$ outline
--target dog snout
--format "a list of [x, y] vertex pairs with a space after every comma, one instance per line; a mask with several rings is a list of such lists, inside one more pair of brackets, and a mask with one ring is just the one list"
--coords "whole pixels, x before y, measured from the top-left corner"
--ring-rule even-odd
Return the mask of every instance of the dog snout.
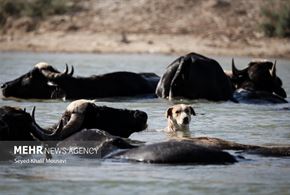
[[189, 117], [184, 117], [182, 122], [184, 123], [182, 124], [189, 124], [190, 120], [189, 121]]

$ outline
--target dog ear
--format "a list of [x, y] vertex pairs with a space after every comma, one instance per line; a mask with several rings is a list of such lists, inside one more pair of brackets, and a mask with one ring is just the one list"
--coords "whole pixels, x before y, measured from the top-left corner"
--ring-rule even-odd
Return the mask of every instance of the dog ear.
[[194, 117], [196, 114], [194, 110], [190, 105], [189, 108], [191, 112], [191, 113]]
[[170, 115], [171, 118], [172, 114], [172, 111], [173, 107], [169, 107], [171, 108], [168, 108], [166, 113], [166, 117], [167, 119]]

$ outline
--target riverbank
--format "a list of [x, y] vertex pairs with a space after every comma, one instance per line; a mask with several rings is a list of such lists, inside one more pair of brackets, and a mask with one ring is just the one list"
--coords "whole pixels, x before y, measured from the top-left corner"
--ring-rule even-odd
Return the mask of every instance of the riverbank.
[[[45, 13], [36, 16], [15, 14], [4, 18], [0, 32], [0, 51], [22, 51], [45, 52], [79, 52], [102, 53], [145, 53], [182, 54], [194, 52], [210, 55], [244, 56], [268, 58], [290, 58], [290, 41], [286, 38], [269, 38], [260, 30], [263, 19], [262, 10], [269, 7], [268, 1], [260, 0], [253, 1], [249, 0], [242, 1], [234, 0], [197, 0], [193, 1], [185, 0], [176, 1], [172, 0], [128, 0], [124, 1], [118, 0], [100, 1], [88, 0], [84, 1], [66, 0], [61, 5], [64, 10], [62, 14], [43, 15]], [[284, 0], [277, 0], [274, 5], [280, 5]], [[60, 10], [52, 2], [51, 9]], [[42, 12], [47, 11], [47, 6], [42, 6]]]
[[189, 35], [172, 35], [164, 34], [160, 35], [150, 34], [121, 34], [103, 33], [81, 32], [68, 33], [62, 32], [49, 32], [44, 34], [28, 33], [23, 36], [22, 34], [16, 35], [2, 35], [0, 39], [0, 51], [22, 51], [45, 52], [78, 52], [101, 53], [151, 53], [174, 54], [183, 54], [191, 52], [195, 52], [205, 54], [217, 55], [238, 56], [265, 57], [290, 58], [290, 41], [283, 39], [271, 39], [267, 38], [256, 40], [247, 39], [235, 41], [225, 39], [211, 40], [199, 36]]

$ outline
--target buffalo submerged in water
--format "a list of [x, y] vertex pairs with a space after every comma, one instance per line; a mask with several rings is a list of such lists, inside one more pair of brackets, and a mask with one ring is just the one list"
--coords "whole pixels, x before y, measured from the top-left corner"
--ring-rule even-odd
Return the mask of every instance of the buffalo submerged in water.
[[7, 106], [0, 107], [0, 141], [32, 141], [36, 139], [43, 141], [60, 141], [84, 129], [100, 129], [109, 133], [112, 135], [126, 138], [135, 132], [139, 132], [147, 128], [147, 121], [148, 117], [145, 111], [113, 108], [105, 106], [96, 106], [93, 101], [87, 100], [76, 100], [68, 105], [67, 109], [62, 116], [59, 122], [51, 127], [46, 128], [42, 128], [35, 122], [35, 108], [32, 112], [32, 115], [19, 108]]
[[118, 109], [105, 106], [99, 106], [95, 105], [93, 101], [87, 100], [81, 99], [83, 100], [77, 100], [69, 104], [61, 118], [59, 122], [51, 128], [45, 129], [41, 128], [35, 121], [34, 111], [33, 109], [32, 117], [34, 122], [34, 126], [37, 131], [34, 132], [36, 137], [40, 139], [45, 141], [50, 140], [62, 140], [83, 129], [100, 129], [105, 131], [113, 135], [128, 138], [133, 132], [139, 132], [147, 128], [147, 121], [148, 117], [146, 113], [142, 111], [138, 110]]
[[285, 99], [287, 96], [286, 92], [282, 86], [282, 80], [277, 76], [276, 71], [276, 60], [275, 63], [267, 60], [254, 60], [250, 62], [246, 68], [241, 70], [237, 69], [235, 65], [234, 60], [232, 60], [232, 72], [229, 76], [235, 88], [234, 97], [238, 102], [253, 103], [288, 103]]
[[132, 133], [144, 130], [147, 126], [147, 115], [144, 111], [112, 108], [104, 106], [97, 106], [92, 101], [84, 100], [78, 100], [71, 103], [68, 107], [58, 123], [52, 127], [46, 128], [42, 128], [35, 122], [35, 111], [33, 108], [32, 116], [22, 109], [8, 106], [0, 107], [0, 151], [1, 161], [7, 157], [9, 159], [13, 158], [12, 152], [15, 145], [23, 145], [24, 141], [29, 145], [39, 145], [38, 140], [45, 143], [48, 141], [55, 141], [54, 143], [58, 142], [63, 146], [74, 146], [78, 143], [78, 146], [85, 146], [90, 142], [92, 147], [98, 148], [98, 157], [101, 157], [117, 149], [134, 148], [126, 138], [130, 136]]
[[162, 98], [175, 99], [205, 99], [213, 101], [223, 101], [228, 100], [232, 98], [232, 86], [230, 81], [217, 61], [195, 53], [191, 53], [180, 57], [173, 62], [167, 67], [165, 72], [161, 78], [158, 84], [156, 91], [157, 96]]
[[238, 70], [233, 63], [231, 73], [225, 73], [217, 61], [195, 53], [190, 53], [177, 59], [168, 66], [165, 72], [160, 79], [156, 74], [152, 73], [115, 72], [102, 75], [87, 77], [73, 77], [74, 68], [69, 72], [67, 65], [65, 71], [61, 73], [46, 63], [40, 63], [36, 65], [33, 70], [13, 81], [7, 82], [2, 85], [2, 92], [5, 97], [34, 98], [44, 99], [57, 98], [75, 99], [88, 98], [98, 98], [123, 96], [130, 97], [158, 97], [170, 99], [206, 99], [212, 101], [224, 101], [231, 100], [235, 102], [248, 103], [286, 103], [287, 94], [282, 87], [282, 81], [276, 74], [276, 64], [266, 60], [254, 61], [249, 64], [248, 67], [242, 70]]
[[[58, 123], [52, 127], [45, 129], [40, 127], [35, 120], [35, 109], [32, 116], [22, 110], [9, 107], [1, 107], [0, 131], [1, 140], [35, 140], [48, 141], [53, 140], [59, 142], [59, 146], [90, 146], [99, 148], [101, 153], [99, 157], [153, 163], [170, 163], [223, 164], [236, 162], [235, 156], [221, 150], [224, 149], [253, 151], [259, 154], [286, 156], [290, 155], [289, 148], [268, 148], [252, 145], [243, 145], [215, 138], [199, 138], [179, 141], [173, 140], [141, 146], [132, 145], [127, 138], [133, 133], [146, 129], [148, 116], [145, 112], [136, 110], [118, 109], [95, 105], [92, 101], [84, 100], [77, 100], [69, 105]], [[252, 94], [258, 94], [257, 99], [274, 98], [282, 101], [287, 95], [283, 88], [281, 79], [276, 76], [276, 64], [265, 62], [253, 62], [244, 70], [239, 70], [233, 65], [232, 75], [229, 79], [216, 61], [197, 54], [191, 53], [176, 60], [169, 66], [159, 82], [156, 93], [159, 97], [174, 99], [178, 98], [195, 99], [206, 99], [216, 101], [233, 99], [233, 95], [238, 101], [242, 102], [237, 95], [240, 89], [248, 91]], [[67, 94], [72, 94], [67, 86], [74, 86], [71, 91], [80, 90], [74, 82], [84, 79], [79, 77], [73, 77], [73, 67], [69, 73], [68, 66], [63, 74], [46, 64], [38, 64], [32, 71], [14, 81], [6, 83], [2, 86], [4, 95], [9, 95], [14, 88], [21, 93], [26, 90], [39, 91], [39, 97], [44, 94], [53, 98], [73, 98]], [[105, 86], [112, 86], [116, 83], [110, 83], [115, 76], [123, 83], [133, 78], [134, 82], [139, 79], [129, 76], [132, 73], [124, 72], [119, 72], [99, 76], [109, 80], [104, 79]], [[151, 73], [132, 74], [145, 80], [152, 91], [160, 78]], [[24, 130], [19, 132], [24, 122]], [[252, 95], [245, 98], [253, 99]], [[233, 85], [236, 90], [233, 94]]]
[[[254, 153], [268, 156], [290, 156], [289, 147], [283, 147], [269, 148], [247, 145], [243, 145], [215, 138], [198, 138], [191, 140], [173, 140], [151, 144], [144, 145], [137, 141], [133, 141], [125, 138], [134, 132], [138, 132], [146, 128], [147, 118], [147, 113], [140, 111], [118, 109], [94, 105], [92, 101], [84, 100], [78, 100], [70, 104], [63, 115], [61, 119], [55, 126], [45, 129], [41, 128], [35, 121], [33, 112], [32, 117], [23, 110], [12, 107], [0, 107], [1, 116], [0, 125], [0, 136], [2, 141], [15, 140], [21, 141], [24, 140], [35, 140], [35, 138], [44, 141], [56, 141], [59, 147], [93, 147], [97, 149], [97, 153], [93, 156], [87, 155], [83, 157], [96, 158], [112, 158], [120, 160], [154, 163], [182, 164], [186, 163], [197, 164], [227, 164], [237, 162], [235, 157], [226, 152], [222, 151], [222, 149], [240, 150], [251, 149]], [[1, 147], [1, 153], [6, 152], [5, 148]], [[118, 121], [120, 115], [124, 116]]]
[[[78, 100], [70, 104], [59, 123], [52, 128], [44, 129], [39, 126], [35, 121], [33, 112], [32, 117], [23, 110], [12, 107], [0, 107], [1, 118], [0, 135], [2, 141], [14, 140], [23, 141], [30, 141], [36, 138], [45, 141], [49, 141], [54, 140], [58, 142], [58, 147], [93, 147], [97, 149], [97, 153], [93, 156], [85, 156], [91, 158], [111, 158], [125, 160], [135, 160], [140, 161], [139, 157], [143, 158], [142, 162], [159, 163], [168, 163], [172, 164], [181, 163], [208, 164], [224, 164], [236, 162], [235, 157], [226, 152], [220, 150], [210, 149], [190, 143], [176, 142], [171, 141], [141, 146], [139, 142], [135, 143], [119, 136], [115, 136], [110, 134], [118, 134], [126, 137], [134, 132], [142, 130], [146, 127], [147, 118], [147, 114], [141, 111], [133, 111], [109, 108], [110, 107], [98, 107], [90, 101], [84, 100]], [[6, 154], [11, 150], [11, 145], [10, 148], [1, 147], [1, 155]], [[13, 154], [9, 159], [14, 158]], [[94, 128], [101, 128], [102, 130]], [[124, 133], [126, 130], [129, 132]]]
[[167, 67], [165, 72], [162, 76], [157, 86], [156, 93], [158, 97], [170, 99], [206, 99], [212, 101], [222, 101], [231, 100], [235, 102], [246, 103], [288, 103], [285, 99], [288, 96], [282, 86], [282, 81], [276, 74], [276, 63], [266, 60], [255, 60], [249, 63], [248, 67], [242, 70], [238, 70], [235, 66], [234, 61], [232, 63], [232, 72], [223, 71], [223, 70], [217, 61], [195, 53], [191, 53], [180, 57], [173, 62]]
[[20, 108], [7, 106], [2, 106], [4, 107], [0, 107], [0, 141], [31, 141], [35, 140], [31, 133], [33, 128], [33, 120], [30, 114]]
[[86, 99], [115, 97], [132, 97], [136, 96], [141, 97], [155, 97], [155, 89], [160, 78], [156, 74], [152, 73], [115, 72], [101, 75], [95, 75], [88, 77], [73, 77], [74, 70], [73, 66], [70, 72], [67, 65], [65, 71], [61, 73], [50, 65], [43, 62], [35, 65], [35, 66], [32, 70], [16, 79], [5, 83], [1, 86], [2, 90], [3, 96], [8, 97], [26, 98], [47, 99], [56, 98], [77, 99], [88, 98]]

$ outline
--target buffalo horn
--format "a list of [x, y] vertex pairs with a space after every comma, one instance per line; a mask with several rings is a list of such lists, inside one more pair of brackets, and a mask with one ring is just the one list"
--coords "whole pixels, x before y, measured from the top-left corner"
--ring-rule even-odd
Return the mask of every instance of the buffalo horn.
[[275, 78], [276, 76], [276, 59], [270, 71], [271, 76]]
[[56, 130], [52, 133], [51, 133], [46, 130], [42, 128], [36, 123], [35, 118], [35, 107], [33, 107], [32, 114], [31, 113], [32, 117], [32, 134], [37, 138], [44, 141], [52, 140], [56, 140], [60, 139], [61, 135], [60, 134], [62, 130], [63, 126], [62, 121], [61, 121]]
[[232, 58], [232, 71], [233, 75], [238, 75], [238, 71], [236, 67], [234, 62], [234, 58]]
[[67, 75], [67, 74], [69, 70], [68, 65], [67, 63], [65, 69], [63, 73], [60, 74], [62, 75]]
[[247, 68], [246, 68], [242, 70], [238, 70], [235, 65], [234, 59], [232, 57], [232, 72], [233, 76], [243, 75], [244, 74], [247, 72]]
[[68, 75], [72, 76], [74, 72], [74, 68], [75, 67], [71, 66], [71, 70], [69, 74], [68, 72]]
[[53, 72], [46, 70], [42, 70], [42, 72], [48, 79], [52, 79], [56, 78], [61, 77], [68, 74], [69, 69], [67, 63], [65, 69], [62, 73], [59, 73]]

